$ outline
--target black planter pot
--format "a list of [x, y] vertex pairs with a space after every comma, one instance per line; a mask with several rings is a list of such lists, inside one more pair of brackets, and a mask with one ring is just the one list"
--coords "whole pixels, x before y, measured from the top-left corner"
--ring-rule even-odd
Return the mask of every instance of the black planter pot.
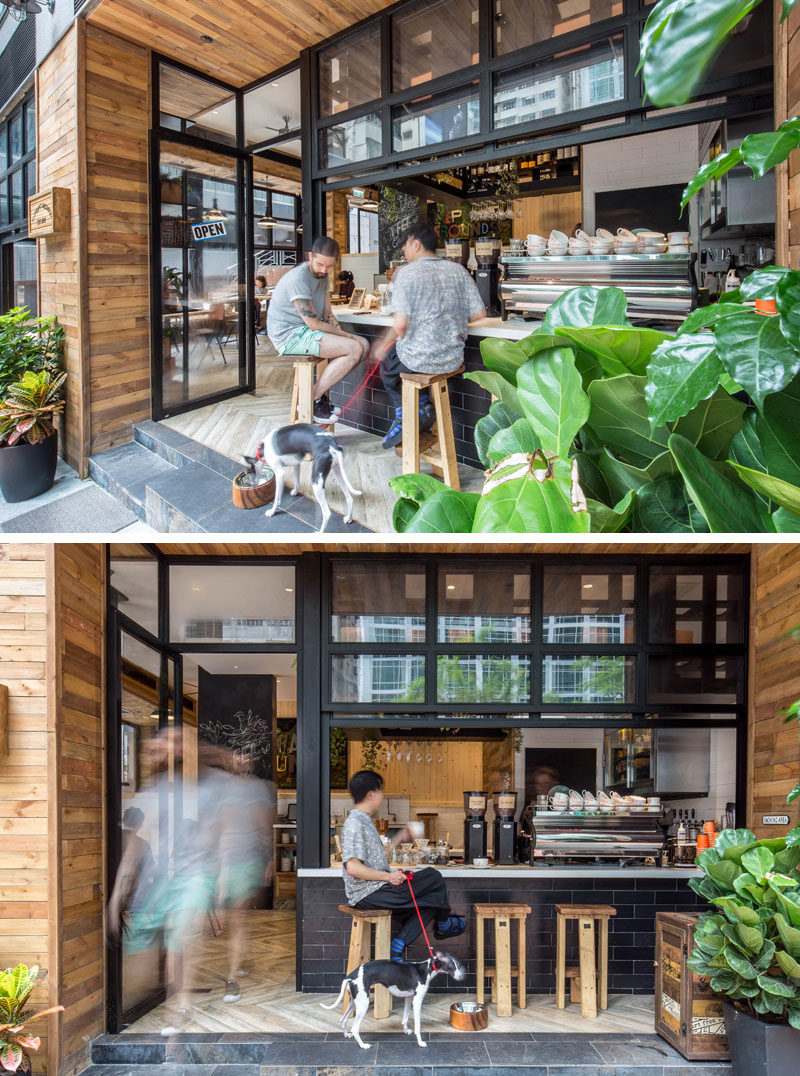
[[58, 457], [58, 432], [56, 430], [40, 444], [23, 443], [12, 446], [0, 446], [0, 490], [7, 503], [16, 503], [36, 497], [49, 490], [53, 486]]
[[787, 1024], [767, 1024], [737, 1009], [727, 1001], [723, 1004], [726, 1032], [730, 1053], [733, 1076], [784, 1076], [797, 1071], [800, 1055], [800, 1032]]

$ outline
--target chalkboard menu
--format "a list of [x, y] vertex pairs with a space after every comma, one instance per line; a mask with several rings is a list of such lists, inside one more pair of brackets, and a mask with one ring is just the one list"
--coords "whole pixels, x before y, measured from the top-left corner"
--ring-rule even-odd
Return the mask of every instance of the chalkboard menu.
[[217, 675], [200, 668], [198, 682], [198, 737], [203, 742], [226, 747], [249, 758], [252, 764], [252, 773], [261, 778], [272, 779], [272, 743], [276, 693], [275, 677], [270, 675]]
[[408, 229], [420, 221], [420, 210], [419, 199], [414, 195], [396, 191], [388, 191], [383, 187], [379, 200], [378, 218], [379, 272], [384, 273], [393, 260], [402, 257], [402, 246]]

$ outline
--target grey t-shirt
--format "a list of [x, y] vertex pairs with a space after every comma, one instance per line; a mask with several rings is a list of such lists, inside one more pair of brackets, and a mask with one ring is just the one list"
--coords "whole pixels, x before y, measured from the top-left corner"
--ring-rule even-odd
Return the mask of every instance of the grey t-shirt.
[[346, 818], [341, 834], [343, 877], [347, 902], [352, 906], [373, 893], [387, 883], [379, 880], [363, 880], [354, 878], [347, 873], [345, 866], [349, 859], [358, 859], [366, 866], [375, 870], [389, 871], [389, 864], [378, 833], [369, 815], [355, 807]]
[[481, 312], [484, 303], [470, 274], [460, 264], [435, 257], [423, 257], [402, 267], [392, 281], [392, 311], [409, 317], [407, 332], [396, 344], [398, 357], [405, 366], [412, 370], [425, 373], [448, 373], [458, 368], [463, 363], [463, 351], [468, 332], [468, 320]]
[[292, 333], [305, 327], [305, 323], [293, 305], [294, 300], [300, 298], [310, 299], [319, 318], [324, 316], [325, 298], [329, 288], [329, 280], [327, 275], [321, 279], [315, 277], [308, 268], [309, 263], [305, 262], [282, 276], [274, 290], [267, 312], [267, 333], [274, 346], [280, 351], [285, 345]]

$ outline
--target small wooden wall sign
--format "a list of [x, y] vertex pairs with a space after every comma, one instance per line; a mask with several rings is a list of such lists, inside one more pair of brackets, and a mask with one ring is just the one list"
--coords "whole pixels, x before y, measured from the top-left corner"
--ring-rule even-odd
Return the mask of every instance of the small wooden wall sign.
[[30, 237], [39, 237], [70, 232], [71, 224], [70, 189], [54, 187], [39, 192], [28, 199], [28, 233]]

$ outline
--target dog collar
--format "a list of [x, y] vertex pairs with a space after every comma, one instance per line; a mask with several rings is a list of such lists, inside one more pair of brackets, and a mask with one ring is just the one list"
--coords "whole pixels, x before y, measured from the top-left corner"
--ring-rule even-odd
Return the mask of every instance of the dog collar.
[[263, 442], [260, 442], [257, 448], [256, 455], [257, 460], [261, 462], [265, 462], [262, 454]]

